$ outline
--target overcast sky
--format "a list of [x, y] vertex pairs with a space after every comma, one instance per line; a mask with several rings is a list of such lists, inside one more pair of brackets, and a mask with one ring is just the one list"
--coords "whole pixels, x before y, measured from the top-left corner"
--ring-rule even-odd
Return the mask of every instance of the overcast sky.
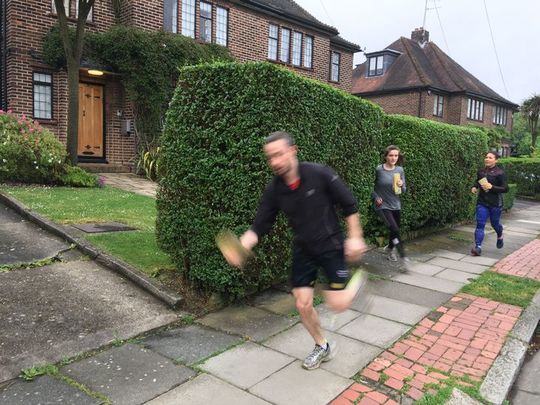
[[[463, 67], [502, 96], [517, 104], [534, 94], [540, 94], [540, 0], [428, 0], [428, 8], [425, 27], [430, 32], [430, 40], [434, 42], [445, 52]], [[294, 0], [301, 6], [321, 21], [337, 28], [343, 38], [359, 45], [368, 52], [382, 50], [401, 36], [409, 38], [412, 30], [421, 26], [424, 18], [425, 0]], [[496, 57], [484, 4], [486, 4], [504, 81], [508, 91], [505, 90]], [[362, 63], [365, 59], [362, 53], [356, 53], [354, 63]]]

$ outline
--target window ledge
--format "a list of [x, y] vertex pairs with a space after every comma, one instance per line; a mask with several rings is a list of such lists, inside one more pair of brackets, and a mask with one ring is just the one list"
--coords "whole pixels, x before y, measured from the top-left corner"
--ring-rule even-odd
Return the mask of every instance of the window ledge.
[[268, 58], [267, 57], [267, 62], [273, 63], [276, 64], [283, 66], [290, 67], [296, 69], [308, 71], [314, 71], [314, 69], [313, 67], [309, 68], [301, 65], [295, 65], [291, 63], [281, 61]]
[[58, 124], [58, 120], [56, 119], [50, 119], [38, 118], [34, 118], [34, 120], [38, 122], [41, 125], [54, 125]]

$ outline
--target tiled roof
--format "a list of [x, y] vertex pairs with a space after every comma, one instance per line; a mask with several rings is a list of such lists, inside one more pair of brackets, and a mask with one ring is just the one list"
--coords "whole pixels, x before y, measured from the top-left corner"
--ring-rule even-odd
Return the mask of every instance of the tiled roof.
[[407, 38], [402, 37], [386, 47], [401, 53], [382, 76], [366, 77], [366, 70], [368, 66], [367, 61], [353, 69], [353, 80], [352, 93], [359, 95], [370, 93], [382, 93], [417, 88], [424, 88], [428, 87], [451, 93], [465, 93], [486, 98], [506, 104], [517, 106], [516, 104], [506, 99], [487, 86], [466, 70], [445, 53], [434, 42], [427, 42], [421, 47], [417, 42]]
[[332, 44], [334, 44], [345, 48], [354, 52], [358, 52], [362, 50], [361, 49], [360, 46], [356, 44], [346, 40], [340, 36], [336, 35], [330, 39]]

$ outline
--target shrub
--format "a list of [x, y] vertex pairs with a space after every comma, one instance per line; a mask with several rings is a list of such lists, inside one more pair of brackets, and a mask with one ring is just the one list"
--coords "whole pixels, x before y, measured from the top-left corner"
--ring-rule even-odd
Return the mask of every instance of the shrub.
[[42, 127], [24, 115], [18, 117], [13, 113], [0, 111], [0, 181], [15, 181], [37, 183], [54, 183], [63, 172], [66, 155], [65, 148], [50, 131]]
[[9, 181], [28, 183], [51, 184], [57, 184], [80, 187], [93, 187], [97, 185], [97, 177], [77, 167], [72, 167], [67, 163], [65, 146], [57, 139], [53, 133], [27, 117], [24, 114], [18, 117], [10, 112], [4, 112], [0, 110], [0, 182]]
[[515, 184], [508, 184], [508, 188], [509, 188], [508, 192], [504, 194], [503, 199], [503, 209], [506, 211], [510, 210], [513, 207], [517, 191], [517, 185]]
[[65, 166], [65, 173], [62, 174], [59, 179], [61, 183], [66, 186], [77, 187], [94, 187], [98, 186], [98, 177], [94, 174], [87, 172], [79, 167], [69, 166]]
[[503, 168], [506, 174], [509, 183], [515, 183], [517, 186], [517, 195], [532, 197], [540, 200], [540, 158], [502, 158], [504, 159], [499, 159], [497, 164]]
[[[271, 131], [284, 130], [291, 133], [299, 146], [299, 159], [326, 163], [336, 170], [357, 196], [365, 229], [378, 229], [372, 217], [364, 214], [372, 211], [371, 194], [376, 166], [380, 161], [380, 153], [390, 143], [401, 143], [408, 158], [406, 169], [411, 191], [408, 202], [407, 227], [412, 228], [428, 223], [439, 223], [461, 219], [467, 214], [458, 204], [470, 205], [473, 201], [469, 191], [476, 170], [487, 147], [485, 137], [480, 131], [401, 117], [386, 117], [378, 106], [327, 85], [298, 76], [291, 72], [266, 63], [217, 63], [183, 68], [167, 117], [160, 158], [160, 169], [163, 175], [158, 193], [157, 235], [160, 246], [169, 253], [178, 270], [206, 289], [235, 297], [286, 278], [289, 269], [291, 236], [283, 216], [279, 216], [271, 234], [263, 238], [254, 258], [243, 272], [228, 267], [215, 246], [214, 237], [221, 228], [229, 228], [238, 234], [246, 230], [253, 221], [259, 199], [266, 184], [272, 176], [262, 153], [262, 141]], [[435, 186], [433, 193], [427, 188]]]

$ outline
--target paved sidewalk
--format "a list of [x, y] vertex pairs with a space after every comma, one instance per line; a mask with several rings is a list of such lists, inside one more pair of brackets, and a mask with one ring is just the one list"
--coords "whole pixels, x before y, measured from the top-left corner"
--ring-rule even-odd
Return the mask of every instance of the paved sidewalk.
[[[518, 202], [514, 211], [502, 219], [505, 229], [505, 249], [495, 249], [495, 234], [488, 233], [481, 258], [468, 255], [471, 246], [462, 239], [472, 237], [470, 227], [462, 227], [410, 242], [408, 248], [413, 262], [410, 274], [399, 274], [380, 249], [369, 251], [365, 258], [366, 268], [376, 277], [370, 282], [373, 301], [370, 307], [356, 305], [334, 318], [324, 305], [319, 307], [322, 325], [327, 337], [337, 342], [341, 350], [336, 357], [316, 370], [304, 371], [300, 363], [314, 344], [296, 316], [291, 295], [282, 291], [269, 291], [243, 305], [232, 306], [205, 316], [186, 326], [173, 328], [121, 346], [109, 348], [88, 358], [76, 359], [58, 370], [65, 378], [40, 377], [30, 383], [12, 380], [0, 385], [0, 403], [33, 404], [28, 398], [39, 397], [42, 402], [95, 403], [172, 405], [177, 404], [298, 404], [410, 404], [430, 389], [429, 383], [444, 382], [447, 372], [466, 383], [483, 377], [499, 354], [504, 340], [521, 313], [520, 308], [460, 293], [461, 287], [498, 263], [505, 256], [520, 249], [528, 249], [540, 232], [540, 203]], [[64, 381], [75, 381], [88, 389], [85, 393]], [[359, 383], [351, 378], [362, 375]]]
[[102, 178], [107, 185], [150, 197], [156, 197], [157, 185], [158, 184], [145, 178], [131, 173], [99, 173], [98, 176]]

